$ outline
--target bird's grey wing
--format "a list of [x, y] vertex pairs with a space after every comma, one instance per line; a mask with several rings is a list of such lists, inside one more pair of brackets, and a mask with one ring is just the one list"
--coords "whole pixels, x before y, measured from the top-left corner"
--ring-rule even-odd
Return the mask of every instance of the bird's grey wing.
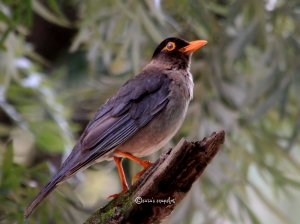
[[73, 164], [75, 169], [88, 165], [92, 161], [97, 159], [123, 143], [145, 126], [162, 110], [163, 110], [169, 101], [169, 88], [171, 80], [165, 75], [157, 72], [155, 73], [144, 72], [126, 83], [122, 86], [115, 96], [108, 100], [97, 112], [93, 120], [88, 125], [80, 139], [80, 150], [81, 158], [79, 163]]

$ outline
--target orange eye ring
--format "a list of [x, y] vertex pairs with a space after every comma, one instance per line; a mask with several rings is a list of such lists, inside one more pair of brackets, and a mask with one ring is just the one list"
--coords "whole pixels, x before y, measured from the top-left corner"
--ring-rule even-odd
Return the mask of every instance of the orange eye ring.
[[163, 50], [171, 51], [175, 49], [176, 47], [175, 43], [173, 42], [168, 42], [164, 48]]

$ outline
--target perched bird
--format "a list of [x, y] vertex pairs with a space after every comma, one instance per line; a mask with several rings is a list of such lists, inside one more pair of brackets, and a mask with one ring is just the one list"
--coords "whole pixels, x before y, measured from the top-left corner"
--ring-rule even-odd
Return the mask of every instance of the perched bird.
[[121, 162], [121, 158], [127, 158], [136, 162], [143, 166], [144, 170], [138, 173], [135, 178], [139, 177], [151, 164], [150, 162], [137, 158], [149, 155], [164, 146], [174, 135], [178, 130], [182, 123], [186, 115], [188, 105], [193, 95], [193, 80], [190, 71], [191, 54], [198, 49], [205, 45], [208, 42], [204, 40], [199, 40], [188, 42], [182, 39], [171, 37], [161, 42], [155, 50], [152, 59], [149, 64], [144, 67], [140, 74], [137, 75], [125, 83], [118, 91], [115, 95], [108, 99], [106, 103], [99, 108], [94, 117], [87, 126], [69, 156], [63, 163], [60, 169], [42, 189], [29, 206], [25, 209], [24, 216], [27, 218], [46, 196], [60, 183], [73, 175], [80, 170], [100, 161], [114, 159], [118, 170], [122, 186], [123, 192], [128, 190], [128, 186]]

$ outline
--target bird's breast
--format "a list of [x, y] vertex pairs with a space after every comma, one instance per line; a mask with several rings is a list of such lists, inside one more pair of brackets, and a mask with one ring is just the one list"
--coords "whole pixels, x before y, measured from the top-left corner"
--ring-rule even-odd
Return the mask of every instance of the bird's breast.
[[186, 115], [187, 110], [190, 100], [192, 97], [193, 86], [193, 82], [191, 78], [189, 73], [187, 74], [182, 74], [171, 77], [172, 81], [169, 87], [170, 92], [169, 97], [169, 101], [166, 107], [148, 124], [144, 127], [135, 135], [120, 146], [119, 149], [120, 150], [134, 154], [136, 156], [146, 156], [151, 154], [165, 145], [176, 133], [182, 124]]

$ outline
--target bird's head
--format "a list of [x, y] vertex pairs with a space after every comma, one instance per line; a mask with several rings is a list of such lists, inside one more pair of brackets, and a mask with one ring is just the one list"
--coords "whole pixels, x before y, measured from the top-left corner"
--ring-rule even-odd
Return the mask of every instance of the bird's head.
[[171, 69], [186, 69], [188, 68], [190, 64], [191, 54], [195, 51], [203, 46], [208, 42], [204, 40], [198, 40], [189, 42], [185, 40], [178, 38], [174, 37], [170, 37], [162, 41], [158, 46], [154, 52], [152, 59], [153, 62], [161, 64]]

